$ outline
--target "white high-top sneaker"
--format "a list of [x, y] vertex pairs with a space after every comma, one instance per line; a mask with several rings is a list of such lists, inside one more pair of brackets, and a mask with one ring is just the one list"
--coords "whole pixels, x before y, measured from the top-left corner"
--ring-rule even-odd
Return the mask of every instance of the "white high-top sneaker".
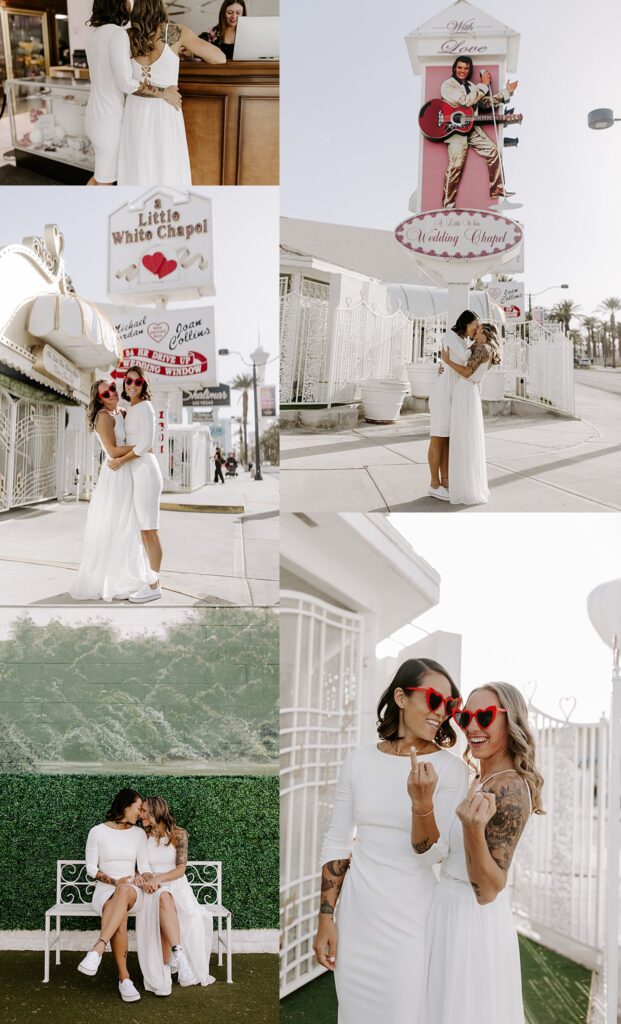
[[199, 982], [194, 975], [189, 963], [182, 948], [178, 947], [172, 951], [172, 963], [177, 967], [179, 984], [183, 987], [194, 985]]

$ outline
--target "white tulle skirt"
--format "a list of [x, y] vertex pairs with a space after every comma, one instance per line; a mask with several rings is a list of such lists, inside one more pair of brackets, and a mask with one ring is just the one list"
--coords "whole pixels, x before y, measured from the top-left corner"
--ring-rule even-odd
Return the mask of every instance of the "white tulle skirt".
[[476, 505], [488, 502], [490, 494], [488, 487], [483, 416], [480, 390], [478, 385], [472, 383], [466, 379], [460, 378], [455, 384], [452, 399], [450, 419], [449, 480], [450, 504]]
[[427, 968], [427, 982], [421, 1024], [524, 1024], [524, 1020], [518, 940], [506, 890], [499, 894], [495, 901], [484, 906], [478, 904], [469, 883], [442, 877], [435, 891], [428, 922], [426, 958]]
[[136, 937], [137, 951], [146, 991], [166, 994], [170, 992], [172, 981], [170, 971], [163, 962], [160, 928], [160, 894], [166, 891], [171, 893], [174, 899], [180, 926], [181, 945], [198, 984], [206, 986], [214, 982], [215, 978], [209, 975], [209, 965], [213, 936], [213, 917], [207, 910], [199, 905], [186, 877], [164, 883], [154, 894], [146, 894], [140, 915], [136, 919]]
[[146, 584], [156, 582], [156, 574], [149, 568], [134, 505], [132, 472], [127, 465], [113, 472], [104, 462], [88, 508], [81, 565], [77, 577], [69, 592], [75, 600], [102, 600], [110, 602], [116, 597], [136, 591]]

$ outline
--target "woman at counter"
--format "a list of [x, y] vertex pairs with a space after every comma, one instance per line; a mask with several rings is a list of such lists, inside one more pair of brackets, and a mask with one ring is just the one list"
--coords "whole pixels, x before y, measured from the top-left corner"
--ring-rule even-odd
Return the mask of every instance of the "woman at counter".
[[[119, 154], [118, 185], [166, 185], [184, 189], [192, 185], [188, 147], [180, 100], [176, 108], [165, 102], [143, 104], [141, 91], [137, 90], [126, 99]], [[226, 63], [225, 55], [216, 46], [202, 40], [187, 27], [169, 22], [164, 0], [136, 0], [130, 17], [129, 39], [132, 55], [132, 75], [142, 86], [177, 89], [181, 49], [211, 64]]]
[[85, 128], [95, 153], [95, 172], [88, 185], [111, 185], [117, 180], [117, 166], [123, 116], [126, 97], [134, 93], [144, 98], [159, 99], [174, 107], [180, 105], [181, 99], [175, 83], [168, 87], [155, 86], [133, 76], [128, 35], [122, 26], [127, 22], [132, 0], [94, 0], [92, 14], [88, 23], [91, 29], [86, 47], [91, 83], [91, 89], [86, 111]]
[[207, 32], [201, 34], [200, 38], [208, 41], [220, 49], [224, 54], [227, 60], [232, 60], [236, 36], [237, 23], [239, 18], [247, 14], [245, 0], [224, 0], [220, 9], [218, 23]]

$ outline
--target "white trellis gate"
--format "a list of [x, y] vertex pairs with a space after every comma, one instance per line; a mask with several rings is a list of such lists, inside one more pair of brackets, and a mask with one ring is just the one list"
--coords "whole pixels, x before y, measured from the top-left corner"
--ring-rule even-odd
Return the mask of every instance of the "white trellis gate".
[[58, 495], [57, 464], [58, 452], [62, 442], [62, 431], [64, 424], [64, 409], [61, 405], [42, 401], [13, 397], [6, 389], [0, 388], [0, 511], [53, 498]]
[[363, 617], [302, 593], [283, 591], [281, 597], [281, 934], [281, 993], [286, 995], [324, 971], [314, 961], [312, 942], [316, 926], [320, 885], [320, 850], [323, 834], [327, 830], [336, 781], [343, 759], [360, 741], [361, 686], [363, 651]]

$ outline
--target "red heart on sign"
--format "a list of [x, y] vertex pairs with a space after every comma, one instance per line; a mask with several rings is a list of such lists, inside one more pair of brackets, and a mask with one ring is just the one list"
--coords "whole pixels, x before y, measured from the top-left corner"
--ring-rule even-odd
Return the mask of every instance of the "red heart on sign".
[[164, 253], [157, 252], [152, 255], [147, 255], [142, 258], [142, 264], [147, 270], [158, 277], [161, 266], [165, 261]]
[[172, 273], [177, 267], [177, 262], [173, 260], [168, 260], [164, 259], [157, 273], [160, 279]]

